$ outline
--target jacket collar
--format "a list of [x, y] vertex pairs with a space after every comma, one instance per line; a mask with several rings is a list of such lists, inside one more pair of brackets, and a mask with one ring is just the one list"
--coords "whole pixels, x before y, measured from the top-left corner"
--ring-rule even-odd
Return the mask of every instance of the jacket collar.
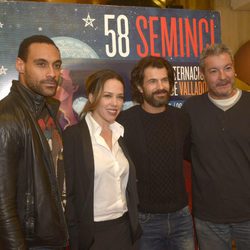
[[47, 107], [51, 115], [51, 116], [56, 117], [56, 114], [58, 111], [60, 103], [59, 101], [53, 98], [49, 97], [45, 97], [38, 94], [25, 87], [18, 81], [14, 80], [12, 83], [11, 91], [18, 92], [24, 100], [26, 105], [26, 108], [38, 118], [40, 115], [42, 111], [45, 106]]

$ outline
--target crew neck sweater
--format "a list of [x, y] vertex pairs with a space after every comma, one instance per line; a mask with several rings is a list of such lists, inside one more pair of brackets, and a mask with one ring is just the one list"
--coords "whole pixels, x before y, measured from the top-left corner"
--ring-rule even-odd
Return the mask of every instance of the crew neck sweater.
[[137, 173], [139, 200], [139, 209], [141, 212], [156, 213], [167, 213], [176, 211], [187, 205], [187, 197], [185, 187], [185, 182], [183, 172], [183, 147], [189, 131], [189, 121], [187, 115], [182, 111], [169, 105], [164, 112], [153, 114], [146, 112], [140, 106], [136, 106], [122, 112], [118, 119], [120, 123], [124, 126], [125, 131], [124, 138], [128, 148], [131, 157], [135, 164]]

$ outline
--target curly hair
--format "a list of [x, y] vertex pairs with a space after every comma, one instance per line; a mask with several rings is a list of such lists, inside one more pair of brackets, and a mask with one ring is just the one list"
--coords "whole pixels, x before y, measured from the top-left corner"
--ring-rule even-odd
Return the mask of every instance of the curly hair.
[[175, 72], [171, 64], [165, 59], [161, 57], [149, 56], [146, 57], [142, 58], [136, 65], [133, 69], [131, 73], [131, 90], [132, 100], [140, 104], [144, 103], [143, 102], [143, 98], [142, 94], [139, 90], [138, 87], [143, 85], [145, 69], [149, 67], [157, 68], [162, 69], [160, 68], [165, 68], [167, 71], [170, 87], [170, 93], [172, 89], [173, 88], [175, 76]]

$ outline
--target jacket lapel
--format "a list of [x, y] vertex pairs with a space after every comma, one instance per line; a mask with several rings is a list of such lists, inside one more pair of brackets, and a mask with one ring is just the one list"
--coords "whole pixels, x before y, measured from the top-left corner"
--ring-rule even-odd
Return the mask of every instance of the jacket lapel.
[[82, 147], [82, 151], [84, 160], [84, 164], [86, 167], [86, 171], [88, 175], [89, 179], [94, 181], [94, 157], [93, 152], [91, 139], [89, 131], [89, 130], [84, 117], [83, 119], [80, 123], [80, 131], [79, 135], [81, 138], [80, 137]]

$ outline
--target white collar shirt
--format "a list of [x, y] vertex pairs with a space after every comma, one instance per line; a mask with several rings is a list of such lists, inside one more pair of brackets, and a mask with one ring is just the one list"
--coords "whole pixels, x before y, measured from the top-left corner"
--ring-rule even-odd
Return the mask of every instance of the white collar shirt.
[[100, 135], [102, 130], [101, 126], [95, 121], [90, 112], [85, 117], [86, 122], [89, 129], [92, 144], [94, 159], [94, 166], [95, 170], [94, 177], [94, 221], [105, 221], [115, 219], [120, 217], [127, 211], [126, 194], [126, 189], [128, 180], [129, 168], [129, 164], [117, 140], [124, 134], [124, 130], [123, 126], [116, 122], [110, 125], [110, 128], [112, 132], [112, 151], [108, 146], [103, 137]]

